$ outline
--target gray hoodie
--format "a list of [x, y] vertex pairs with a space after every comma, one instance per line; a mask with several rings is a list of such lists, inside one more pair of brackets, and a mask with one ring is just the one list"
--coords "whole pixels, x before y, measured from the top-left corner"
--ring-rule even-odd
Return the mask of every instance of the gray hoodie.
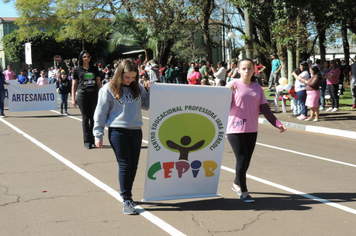
[[140, 129], [143, 124], [142, 121], [142, 117], [141, 108], [147, 110], [149, 109], [149, 92], [146, 91], [140, 83], [139, 86], [141, 91], [141, 95], [137, 98], [133, 100], [131, 93], [131, 89], [127, 86], [122, 86], [123, 92], [123, 96], [119, 100], [115, 100], [114, 96], [111, 92], [109, 87], [110, 83], [106, 83], [105, 86], [100, 89], [99, 94], [98, 101], [94, 115], [94, 125], [93, 134], [96, 139], [102, 140], [104, 134], [104, 130], [105, 126], [111, 127], [131, 129]]

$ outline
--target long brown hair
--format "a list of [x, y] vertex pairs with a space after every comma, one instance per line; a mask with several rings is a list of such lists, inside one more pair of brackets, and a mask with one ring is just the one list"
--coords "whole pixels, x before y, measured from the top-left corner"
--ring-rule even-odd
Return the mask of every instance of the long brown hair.
[[135, 62], [131, 60], [123, 60], [119, 65], [115, 74], [113, 78], [110, 82], [110, 89], [114, 96], [116, 100], [121, 99], [119, 98], [123, 95], [122, 84], [122, 77], [124, 73], [129, 72], [136, 72], [136, 77], [134, 81], [129, 85], [133, 98], [136, 98], [140, 96], [141, 91], [138, 83], [139, 75], [137, 66]]

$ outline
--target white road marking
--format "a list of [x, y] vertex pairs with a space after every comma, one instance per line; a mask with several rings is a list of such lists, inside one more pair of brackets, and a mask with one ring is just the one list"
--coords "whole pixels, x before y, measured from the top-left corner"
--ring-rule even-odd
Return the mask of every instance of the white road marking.
[[[331, 202], [325, 199], [319, 198], [315, 196], [301, 192], [302, 191], [295, 190], [291, 188], [278, 184], [247, 174], [247, 178], [253, 179], [254, 180], [276, 188], [278, 188], [291, 193], [319, 202], [330, 206], [350, 213], [355, 214], [356, 214], [356, 210], [336, 203]], [[269, 145], [258, 143], [255, 144], [265, 146], [270, 148], [274, 148], [279, 150], [286, 151], [297, 154], [328, 161], [349, 166], [356, 167], [355, 165], [343, 162], [341, 162], [329, 159], [316, 156], [299, 152], [286, 149], [282, 148], [280, 148]], [[225, 170], [232, 173], [235, 173], [235, 170], [228, 167], [222, 166], [221, 165], [221, 169]], [[148, 141], [144, 140], [143, 141], [143, 142], [148, 143]], [[142, 118], [146, 119], [150, 118], [144, 117]]]
[[[339, 204], [331, 202], [327, 200], [302, 192], [293, 189], [282, 185], [278, 184], [247, 174], [247, 178], [272, 186], [297, 195], [319, 202], [344, 211], [354, 214], [356, 214], [356, 210]], [[220, 167], [227, 171], [235, 174], [235, 170], [224, 166]]]
[[[47, 152], [61, 162], [91, 182], [95, 185], [103, 190], [122, 203], [123, 200], [118, 192], [87, 172], [75, 165], [71, 162], [60, 155], [34, 138], [24, 132], [15, 126], [8, 122], [3, 119], [0, 119], [1, 123], [2, 122], [35, 144]], [[170, 225], [161, 219], [139, 206], [135, 207], [140, 214], [142, 216], [166, 232], [170, 235], [178, 236], [179, 235], [186, 235], [181, 232]]]
[[308, 154], [300, 152], [287, 149], [278, 147], [265, 144], [259, 143], [257, 142], [256, 144], [266, 147], [279, 150], [296, 154], [305, 156], [310, 157], [317, 159], [326, 161], [331, 162], [348, 166], [352, 167], [356, 167], [356, 165], [344, 162], [334, 160], [317, 156], [315, 155]]

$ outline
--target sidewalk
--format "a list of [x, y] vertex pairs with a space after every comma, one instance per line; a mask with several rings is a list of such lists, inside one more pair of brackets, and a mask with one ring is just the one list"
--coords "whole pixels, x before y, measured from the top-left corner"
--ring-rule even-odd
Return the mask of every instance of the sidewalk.
[[[298, 129], [306, 131], [338, 136], [349, 138], [356, 139], [356, 110], [346, 110], [348, 111], [341, 110], [337, 112], [332, 112], [320, 111], [320, 121], [318, 122], [299, 120], [293, 117], [288, 117], [294, 113], [290, 110], [290, 106], [287, 106], [287, 113], [282, 113], [281, 110], [282, 110], [280, 105], [280, 113], [274, 113], [277, 118], [288, 128]], [[259, 123], [269, 123], [261, 113]], [[308, 115], [311, 113], [308, 111]], [[274, 111], [274, 109], [271, 110]]]

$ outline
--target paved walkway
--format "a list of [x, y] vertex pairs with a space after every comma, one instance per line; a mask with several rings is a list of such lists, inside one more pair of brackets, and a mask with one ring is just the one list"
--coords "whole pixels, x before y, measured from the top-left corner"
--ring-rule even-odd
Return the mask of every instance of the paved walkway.
[[[287, 113], [274, 113], [277, 118], [284, 124], [289, 128], [299, 129], [302, 130], [333, 135], [350, 138], [356, 139], [356, 110], [341, 110], [337, 112], [332, 112], [320, 111], [320, 122], [306, 121], [301, 121], [296, 118], [288, 116], [293, 114], [288, 105], [287, 107]], [[263, 115], [260, 115], [260, 123], [269, 123], [265, 120]], [[280, 106], [280, 111], [282, 110]], [[308, 115], [310, 114], [308, 110]]]

